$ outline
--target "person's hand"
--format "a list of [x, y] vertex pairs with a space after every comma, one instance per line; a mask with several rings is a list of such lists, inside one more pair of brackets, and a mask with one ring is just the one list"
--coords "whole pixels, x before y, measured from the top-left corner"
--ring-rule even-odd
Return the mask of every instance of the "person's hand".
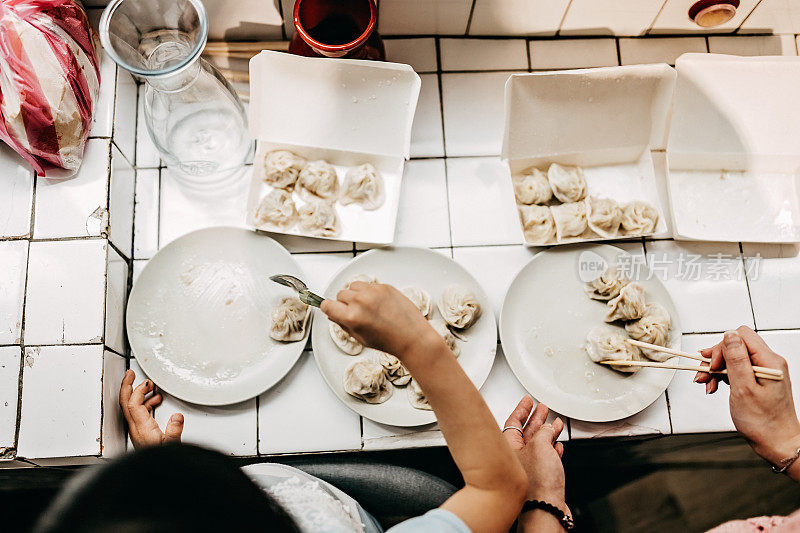
[[152, 410], [162, 402], [162, 396], [158, 393], [146, 400], [146, 395], [153, 391], [154, 387], [152, 380], [146, 380], [133, 389], [132, 385], [135, 379], [135, 371], [128, 369], [123, 379], [119, 395], [119, 402], [128, 426], [129, 434], [133, 446], [137, 449], [148, 446], [158, 445], [170, 442], [180, 442], [184, 421], [183, 414], [176, 413], [171, 416], [163, 433], [152, 415]]
[[503, 427], [513, 427], [522, 429], [522, 433], [514, 429], [504, 430], [504, 436], [521, 463], [528, 477], [528, 485], [527, 500], [541, 500], [556, 506], [568, 513], [570, 512], [565, 503], [565, 475], [561, 458], [564, 451], [563, 443], [555, 442], [564, 427], [564, 422], [558, 417], [551, 424], [545, 423], [549, 410], [547, 406], [540, 403], [533, 409], [533, 399], [525, 395], [505, 423]]
[[[702, 355], [711, 358], [710, 368], [715, 370], [727, 368], [727, 377], [713, 378], [707, 373], [699, 373], [695, 379], [700, 383], [706, 383], [708, 393], [716, 392], [719, 379], [730, 383], [730, 411], [735, 427], [749, 442], [757, 454], [774, 464], [794, 455], [800, 445], [800, 427], [795, 410], [787, 364], [784, 358], [773, 352], [762, 338], [750, 328], [742, 326], [735, 331], [726, 332], [723, 341], [711, 348], [701, 351]], [[785, 378], [781, 381], [757, 380], [752, 369], [753, 365], [763, 366], [782, 370]], [[795, 478], [800, 468], [800, 461], [797, 461], [789, 473]]]
[[339, 292], [336, 300], [327, 299], [322, 302], [321, 309], [331, 320], [339, 324], [348, 333], [365, 345], [402, 358], [407, 349], [415, 342], [433, 339], [443, 342], [416, 306], [398, 290], [390, 285], [369, 283], [357, 281], [350, 284], [349, 288]]

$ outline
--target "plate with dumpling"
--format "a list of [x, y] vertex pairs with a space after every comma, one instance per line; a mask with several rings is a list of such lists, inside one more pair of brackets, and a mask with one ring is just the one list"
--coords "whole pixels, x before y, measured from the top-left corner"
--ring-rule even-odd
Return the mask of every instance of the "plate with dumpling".
[[641, 411], [654, 402], [667, 388], [674, 375], [674, 370], [623, 365], [611, 367], [598, 363], [609, 360], [665, 362], [673, 356], [655, 350], [641, 349], [630, 343], [629, 339], [674, 349], [680, 349], [681, 329], [676, 307], [661, 280], [652, 275], [648, 266], [621, 249], [610, 245], [595, 244], [559, 247], [540, 252], [518, 273], [507, 292], [500, 317], [500, 336], [509, 365], [523, 386], [537, 399], [564, 416], [591, 422], [604, 422], [625, 418]]
[[[424, 248], [396, 247], [371, 250], [358, 256], [335, 275], [324, 293], [325, 298], [336, 298], [337, 293], [355, 280], [389, 284], [401, 290], [417, 307], [454, 353], [465, 372], [479, 389], [491, 370], [497, 347], [497, 329], [488, 298], [479, 284], [464, 268], [442, 253]], [[397, 426], [417, 426], [435, 422], [435, 416], [427, 402], [424, 392], [398, 359], [394, 356], [363, 346], [317, 310], [312, 336], [314, 355], [324, 379], [339, 399], [360, 415], [379, 423]]]
[[244, 401], [265, 391], [285, 376], [297, 361], [306, 344], [312, 317], [310, 308], [299, 300], [292, 290], [272, 282], [268, 276], [275, 274], [290, 274], [303, 279], [303, 272], [291, 255], [273, 239], [242, 228], [215, 227], [196, 231], [171, 242], [150, 259], [134, 284], [128, 301], [126, 321], [128, 336], [133, 353], [143, 370], [160, 388], [180, 399], [201, 405], [223, 405]]

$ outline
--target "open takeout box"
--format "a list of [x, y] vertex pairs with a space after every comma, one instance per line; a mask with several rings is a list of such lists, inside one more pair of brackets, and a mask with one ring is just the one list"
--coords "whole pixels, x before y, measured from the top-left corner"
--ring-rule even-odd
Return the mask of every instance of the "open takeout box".
[[800, 242], [800, 92], [800, 57], [742, 57], [708, 54], [685, 54], [676, 61], [678, 76], [667, 152], [668, 164], [668, 187], [672, 205], [675, 237], [682, 239], [759, 242]]
[[[675, 81], [675, 70], [665, 64], [652, 64], [511, 75], [505, 85], [505, 125], [502, 153], [512, 176], [534, 166], [546, 171], [550, 163], [582, 166], [587, 181], [587, 195], [611, 198], [621, 204], [635, 200], [645, 200], [659, 210], [659, 219], [653, 235], [665, 235], [668, 231], [665, 219], [666, 199], [659, 196], [650, 150], [663, 148], [666, 140], [668, 115]], [[594, 238], [578, 238], [567, 241], [608, 240], [598, 236]]]
[[[263, 51], [250, 60], [250, 133], [257, 141], [253, 176], [247, 201], [247, 223], [255, 227], [254, 212], [261, 198], [272, 189], [263, 180], [265, 155], [271, 151], [281, 149], [293, 151], [309, 160], [323, 159], [334, 165], [341, 182], [348, 167], [370, 163], [381, 173], [385, 187], [385, 200], [379, 209], [369, 211], [356, 204], [336, 206], [341, 225], [341, 232], [331, 239], [381, 244], [393, 242], [404, 164], [410, 153], [410, 134], [420, 88], [420, 78], [409, 65], [357, 60], [300, 57], [279, 52]], [[286, 231], [267, 231], [308, 236], [296, 226]], [[294, 197], [298, 207], [303, 203], [296, 191]]]

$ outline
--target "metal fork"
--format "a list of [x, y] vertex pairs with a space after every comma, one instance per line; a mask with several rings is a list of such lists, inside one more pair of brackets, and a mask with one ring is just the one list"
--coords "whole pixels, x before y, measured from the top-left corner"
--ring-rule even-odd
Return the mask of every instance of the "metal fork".
[[304, 303], [319, 308], [324, 299], [320, 296], [308, 290], [307, 285], [301, 280], [296, 277], [289, 275], [282, 274], [270, 276], [270, 280], [282, 285], [289, 287], [297, 291], [299, 299]]

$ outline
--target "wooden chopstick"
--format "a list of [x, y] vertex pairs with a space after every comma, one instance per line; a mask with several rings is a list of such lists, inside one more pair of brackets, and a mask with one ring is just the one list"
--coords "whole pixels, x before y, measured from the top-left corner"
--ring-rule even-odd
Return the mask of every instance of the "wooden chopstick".
[[[707, 358], [700, 355], [673, 349], [639, 341], [632, 339], [627, 339], [629, 343], [635, 346], [649, 349], [660, 352], [683, 357], [707, 363], [710, 362], [710, 358]], [[775, 376], [783, 376], [782, 371], [767, 367], [757, 366], [753, 366], [754, 371]]]
[[[598, 363], [609, 366], [631, 366], [648, 367], [703, 372], [715, 374], [728, 374], [727, 369], [717, 370], [710, 370], [708, 366], [699, 366], [675, 364], [647, 361], [607, 360]], [[778, 374], [769, 374], [758, 371], [755, 371], [755, 377], [761, 379], [772, 380], [779, 381], [783, 379], [783, 374], [780, 370]]]
[[249, 52], [253, 51], [257, 53], [263, 50], [288, 50], [289, 41], [267, 41], [245, 42], [212, 41], [206, 42], [206, 50], [210, 50], [236, 52]]

